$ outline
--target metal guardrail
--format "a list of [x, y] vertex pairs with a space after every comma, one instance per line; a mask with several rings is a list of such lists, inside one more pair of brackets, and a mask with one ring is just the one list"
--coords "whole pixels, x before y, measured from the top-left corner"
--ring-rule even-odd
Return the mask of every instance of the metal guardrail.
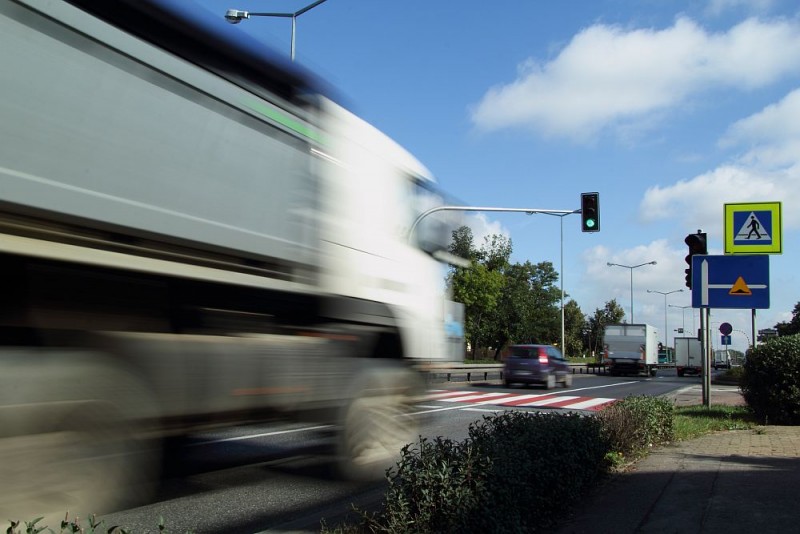
[[[428, 376], [428, 380], [432, 382], [464, 382], [497, 380], [502, 381], [503, 364], [429, 364], [420, 367], [420, 370]], [[607, 370], [605, 365], [577, 363], [570, 363], [572, 374], [607, 374]], [[675, 363], [664, 363], [656, 365], [659, 368], [675, 368]]]

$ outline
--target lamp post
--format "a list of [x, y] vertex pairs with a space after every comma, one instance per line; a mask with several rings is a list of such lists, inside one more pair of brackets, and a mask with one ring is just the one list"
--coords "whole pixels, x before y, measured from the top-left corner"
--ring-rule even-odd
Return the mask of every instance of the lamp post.
[[565, 321], [564, 298], [564, 273], [563, 269], [564, 249], [564, 236], [563, 223], [564, 217], [576, 212], [571, 212], [560, 213], [552, 212], [540, 212], [546, 215], [558, 216], [560, 220], [560, 288], [561, 320], [561, 344], [560, 348], [564, 356], [566, 357], [565, 337]]
[[633, 270], [637, 268], [642, 267], [646, 265], [655, 265], [658, 263], [655, 261], [652, 261], [632, 266], [624, 265], [610, 262], [606, 262], [608, 266], [617, 266], [629, 269], [630, 271], [630, 300], [631, 324], [635, 323], [634, 322], [633, 299]]
[[664, 344], [664, 348], [668, 347], [668, 341], [667, 318], [667, 295], [679, 292], [683, 292], [683, 289], [673, 290], [674, 291], [665, 292], [654, 290], [649, 290], [648, 288], [647, 293], [655, 293], [660, 294], [664, 296], [664, 320], [665, 324], [664, 329], [664, 337], [665, 335]]
[[295, 61], [295, 48], [296, 20], [299, 16], [307, 12], [325, 2], [327, 0], [318, 0], [292, 13], [267, 12], [251, 12], [233, 9], [226, 10], [225, 19], [232, 24], [238, 24], [243, 20], [255, 16], [290, 18], [292, 19], [291, 38], [291, 61]]
[[[673, 305], [669, 305], [669, 307], [677, 308], [682, 309], [682, 327], [685, 335], [685, 310], [692, 307], [691, 305], [683, 306]], [[694, 327], [694, 322], [693, 324], [693, 329]]]

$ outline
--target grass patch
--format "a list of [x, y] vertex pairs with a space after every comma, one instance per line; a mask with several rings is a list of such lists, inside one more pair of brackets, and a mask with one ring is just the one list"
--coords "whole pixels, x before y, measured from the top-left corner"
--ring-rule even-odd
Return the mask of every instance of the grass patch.
[[717, 405], [707, 408], [703, 406], [691, 406], [676, 408], [674, 415], [674, 439], [680, 441], [691, 439], [714, 431], [750, 429], [757, 425], [756, 419], [748, 408], [744, 406], [735, 406]]

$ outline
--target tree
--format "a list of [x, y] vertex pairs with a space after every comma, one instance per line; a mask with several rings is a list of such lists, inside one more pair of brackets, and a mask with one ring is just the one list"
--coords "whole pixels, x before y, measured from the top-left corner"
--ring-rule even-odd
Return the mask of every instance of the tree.
[[560, 339], [560, 326], [558, 302], [560, 298], [560, 290], [553, 285], [558, 281], [558, 275], [549, 261], [536, 264], [527, 261], [523, 264], [517, 263], [507, 266], [503, 272], [505, 281], [497, 311], [494, 317], [491, 343], [495, 350], [495, 360], [499, 357], [500, 351], [506, 344], [530, 342], [551, 344], [558, 343]]
[[800, 301], [794, 307], [792, 314], [792, 319], [788, 322], [783, 322], [777, 323], [774, 327], [777, 331], [779, 336], [786, 336], [800, 333]]
[[620, 323], [624, 316], [624, 311], [615, 298], [607, 302], [602, 309], [596, 309], [593, 316], [588, 320], [587, 337], [587, 345], [597, 358], [601, 358], [603, 335], [605, 325], [610, 324]]
[[484, 240], [484, 248], [475, 249], [472, 231], [468, 226], [462, 226], [453, 232], [451, 245], [448, 250], [455, 255], [471, 260], [470, 267], [453, 267], [447, 277], [447, 285], [455, 300], [464, 304], [465, 312], [465, 335], [470, 344], [473, 358], [479, 346], [483, 346], [492, 336], [491, 325], [505, 281], [502, 272], [511, 253], [511, 241], [502, 236], [493, 236]]
[[578, 356], [583, 355], [589, 350], [585, 342], [587, 327], [587, 320], [576, 301], [571, 299], [564, 305], [564, 341], [565, 345], [562, 349], [565, 355]]

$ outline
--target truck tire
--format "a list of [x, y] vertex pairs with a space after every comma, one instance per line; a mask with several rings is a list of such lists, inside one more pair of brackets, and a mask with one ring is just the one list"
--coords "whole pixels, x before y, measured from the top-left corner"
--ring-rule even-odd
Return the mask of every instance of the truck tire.
[[[0, 517], [22, 520], [44, 517], [41, 524], [57, 528], [68, 510], [73, 514], [104, 513], [133, 502], [141, 502], [153, 490], [160, 459], [159, 450], [137, 440], [138, 425], [124, 408], [125, 402], [135, 399], [137, 408], [145, 409], [152, 397], [123, 371], [103, 364], [106, 360], [101, 354], [57, 349], [13, 349], [0, 351], [0, 362], [6, 373], [0, 384], [9, 395], [0, 402], [0, 500]], [[17, 388], [15, 382], [25, 382], [25, 388]], [[36, 371], [31, 373], [31, 360]]]
[[74, 403], [73, 408], [36, 433], [0, 438], [0, 455], [3, 459], [0, 475], [4, 482], [0, 488], [0, 512], [3, 517], [25, 520], [43, 516], [42, 524], [57, 528], [67, 511], [75, 515], [110, 512], [130, 502], [139, 502], [149, 490], [154, 477], [158, 456], [132, 439], [130, 425], [126, 425], [113, 405], [103, 402], [88, 402]]
[[678, 370], [677, 372], [677, 376], [679, 377], [683, 377], [685, 373], [683, 370]]
[[656, 377], [657, 373], [657, 368], [655, 367], [651, 367], [649, 371], [650, 378], [651, 377]]
[[418, 436], [418, 422], [407, 413], [423, 392], [421, 377], [399, 362], [379, 361], [380, 363], [371, 362], [359, 374], [354, 381], [349, 401], [343, 409], [340, 419], [340, 431], [338, 447], [338, 467], [341, 475], [351, 480], [376, 480], [384, 476], [388, 468], [394, 466], [404, 446], [415, 441]]

